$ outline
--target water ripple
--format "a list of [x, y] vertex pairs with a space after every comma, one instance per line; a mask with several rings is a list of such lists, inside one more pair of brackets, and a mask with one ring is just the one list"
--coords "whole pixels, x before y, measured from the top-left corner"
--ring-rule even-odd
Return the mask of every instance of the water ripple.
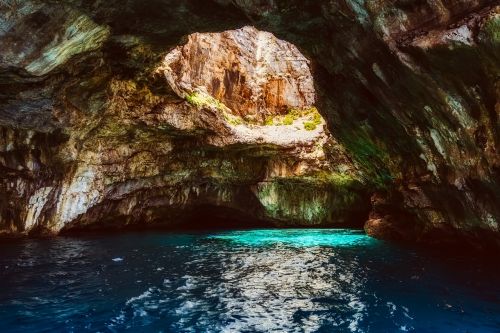
[[499, 280], [500, 273], [475, 263], [464, 264], [419, 255], [372, 239], [359, 232], [344, 230], [296, 230], [258, 230], [223, 232], [208, 234], [141, 234], [99, 238], [42, 240], [22, 242], [3, 246], [0, 258], [0, 277], [5, 288], [0, 289], [0, 317], [7, 332], [45, 331], [50, 332], [66, 331], [223, 332], [449, 332], [455, 331], [497, 332], [500, 325], [500, 288], [490, 282]]

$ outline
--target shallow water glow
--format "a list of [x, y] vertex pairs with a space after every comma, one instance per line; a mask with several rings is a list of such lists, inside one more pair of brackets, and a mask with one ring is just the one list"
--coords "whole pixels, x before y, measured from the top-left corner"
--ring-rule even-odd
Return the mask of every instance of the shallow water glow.
[[256, 230], [249, 230], [222, 232], [218, 234], [210, 236], [207, 238], [226, 240], [234, 242], [238, 244], [250, 246], [283, 245], [298, 247], [325, 246], [332, 246], [336, 247], [343, 246], [352, 246], [363, 245], [368, 246], [377, 242], [377, 240], [366, 236], [364, 232], [344, 229], [313, 229], [305, 231], [304, 229], [258, 229]]
[[436, 257], [387, 244], [370, 238], [358, 231], [321, 229], [313, 230], [283, 229], [184, 233], [149, 233], [77, 238], [61, 238], [46, 240], [29, 240], [0, 244], [0, 254], [0, 318], [4, 332], [56, 332], [81, 331], [122, 332], [373, 332], [498, 332], [500, 328], [500, 274], [495, 267], [465, 258]]

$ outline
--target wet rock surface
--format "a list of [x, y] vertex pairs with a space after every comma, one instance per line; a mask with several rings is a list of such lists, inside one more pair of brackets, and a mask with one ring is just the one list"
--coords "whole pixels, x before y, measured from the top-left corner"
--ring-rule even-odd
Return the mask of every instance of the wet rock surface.
[[[184, 211], [198, 204], [230, 207], [282, 225], [332, 225], [368, 219], [367, 232], [376, 236], [424, 242], [469, 235], [468, 241], [479, 243], [485, 237], [498, 243], [500, 188], [498, 149], [499, 6], [493, 1], [325, 1], [109, 1], [105, 2], [69, 0], [61, 2], [5, 1], [0, 4], [0, 172], [0, 224], [5, 233], [36, 233], [80, 226], [122, 226], [126, 224], [181, 220]], [[311, 63], [317, 97], [311, 99], [309, 83], [288, 82], [275, 92], [254, 81], [231, 76], [230, 85], [223, 84], [227, 73], [210, 71], [229, 53], [221, 48], [192, 48], [190, 43], [203, 40], [203, 34], [189, 37], [190, 33], [232, 31], [250, 25], [296, 45]], [[169, 84], [164, 72], [165, 57], [172, 51], [184, 52], [185, 64], [177, 57], [172, 71], [177, 77], [187, 69], [186, 85]], [[322, 116], [308, 132], [303, 124], [314, 121], [313, 112], [296, 113], [284, 121], [291, 109], [311, 106], [314, 102]], [[275, 132], [289, 131], [306, 135], [295, 145], [276, 139]], [[204, 75], [196, 77], [192, 64], [198, 53], [205, 57], [216, 54], [197, 69]], [[291, 69], [292, 78], [301, 77], [301, 66]], [[251, 28], [244, 28], [242, 34], [261, 35]], [[245, 62], [238, 62], [236, 68], [242, 74]], [[296, 53], [292, 46], [282, 52]], [[364, 213], [353, 217], [361, 206]], [[239, 89], [228, 94], [228, 86]]]

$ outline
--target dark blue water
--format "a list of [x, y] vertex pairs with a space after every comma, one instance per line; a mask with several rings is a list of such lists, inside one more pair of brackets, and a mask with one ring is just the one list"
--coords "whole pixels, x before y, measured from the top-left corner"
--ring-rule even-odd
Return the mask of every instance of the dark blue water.
[[0, 332], [120, 332], [124, 331], [137, 332], [500, 332], [500, 271], [492, 264], [460, 257], [420, 253], [371, 239], [359, 232], [327, 230], [255, 230], [189, 234], [177, 233], [133, 234], [80, 238], [64, 238], [10, 242], [0, 244]]

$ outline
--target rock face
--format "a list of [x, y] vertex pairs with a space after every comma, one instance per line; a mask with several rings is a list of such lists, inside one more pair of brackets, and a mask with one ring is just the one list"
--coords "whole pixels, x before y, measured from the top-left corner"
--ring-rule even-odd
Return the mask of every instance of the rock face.
[[219, 33], [196, 33], [189, 36], [186, 44], [176, 48], [165, 57], [164, 64], [168, 80], [172, 88], [181, 96], [187, 96], [197, 91], [206, 92], [227, 106], [237, 114], [264, 121], [266, 116], [286, 113], [289, 108], [306, 108], [315, 104], [315, 92], [313, 79], [309, 66], [309, 62], [293, 44], [278, 39], [270, 33], [259, 31], [252, 27], [248, 26], [243, 28]]
[[[91, 229], [158, 226], [188, 226], [194, 215], [199, 215], [196, 225], [201, 228], [208, 220], [202, 211], [211, 211], [218, 219], [252, 220], [271, 225], [361, 225], [360, 215], [367, 214], [368, 202], [357, 178], [359, 174], [340, 147], [326, 130], [326, 123], [313, 105], [315, 92], [307, 60], [294, 47], [270, 34], [249, 27], [238, 30], [189, 36], [185, 49], [210, 50], [225, 47], [227, 53], [207, 52], [201, 60], [213, 70], [199, 71], [192, 83], [189, 76], [173, 72], [173, 68], [187, 66], [193, 59], [178, 54], [179, 48], [173, 50], [158, 64], [147, 69], [149, 78], [141, 84], [139, 78], [126, 80], [109, 73], [106, 96], [86, 97], [97, 105], [96, 115], [88, 114], [93, 110], [89, 103], [68, 118], [68, 130], [54, 146], [36, 141], [36, 131], [5, 129], [2, 147], [6, 167], [13, 175], [4, 179], [2, 191], [11, 199], [2, 205], [3, 232], [14, 233], [66, 232]], [[216, 79], [214, 69], [231, 71], [235, 77], [248, 78], [225, 82], [234, 89], [234, 101], [227, 93], [222, 100], [206, 86]], [[301, 61], [276, 64], [279, 59], [267, 56], [257, 59], [253, 47], [264, 42], [277, 54], [287, 54], [292, 50]], [[271, 104], [269, 96], [280, 91], [268, 91], [279, 74], [287, 79], [278, 104]], [[238, 67], [222, 61], [229, 56], [247, 65]], [[309, 84], [308, 100], [298, 90], [305, 81]], [[252, 91], [252, 103], [240, 95], [243, 91]], [[238, 36], [238, 48], [229, 36]], [[49, 149], [46, 155], [39, 152], [40, 147]], [[241, 53], [241, 46], [247, 46], [247, 53]], [[99, 79], [94, 72], [89, 80]], [[74, 98], [71, 93], [63, 98]], [[283, 114], [276, 114], [278, 107]]]
[[[110, 227], [133, 223], [180, 221], [193, 206], [224, 207], [223, 212], [237, 212], [281, 224], [333, 224], [362, 219], [371, 235], [399, 240], [438, 243], [450, 240], [498, 244], [500, 211], [499, 136], [500, 9], [495, 1], [387, 0], [346, 1], [162, 0], [144, 3], [137, 0], [96, 2], [69, 0], [56, 3], [11, 0], [0, 3], [0, 193], [0, 227], [7, 233], [37, 232], [77, 227]], [[290, 43], [296, 44], [312, 63], [316, 96], [311, 88], [308, 64]], [[310, 107], [314, 102], [323, 117], [317, 117]]]

